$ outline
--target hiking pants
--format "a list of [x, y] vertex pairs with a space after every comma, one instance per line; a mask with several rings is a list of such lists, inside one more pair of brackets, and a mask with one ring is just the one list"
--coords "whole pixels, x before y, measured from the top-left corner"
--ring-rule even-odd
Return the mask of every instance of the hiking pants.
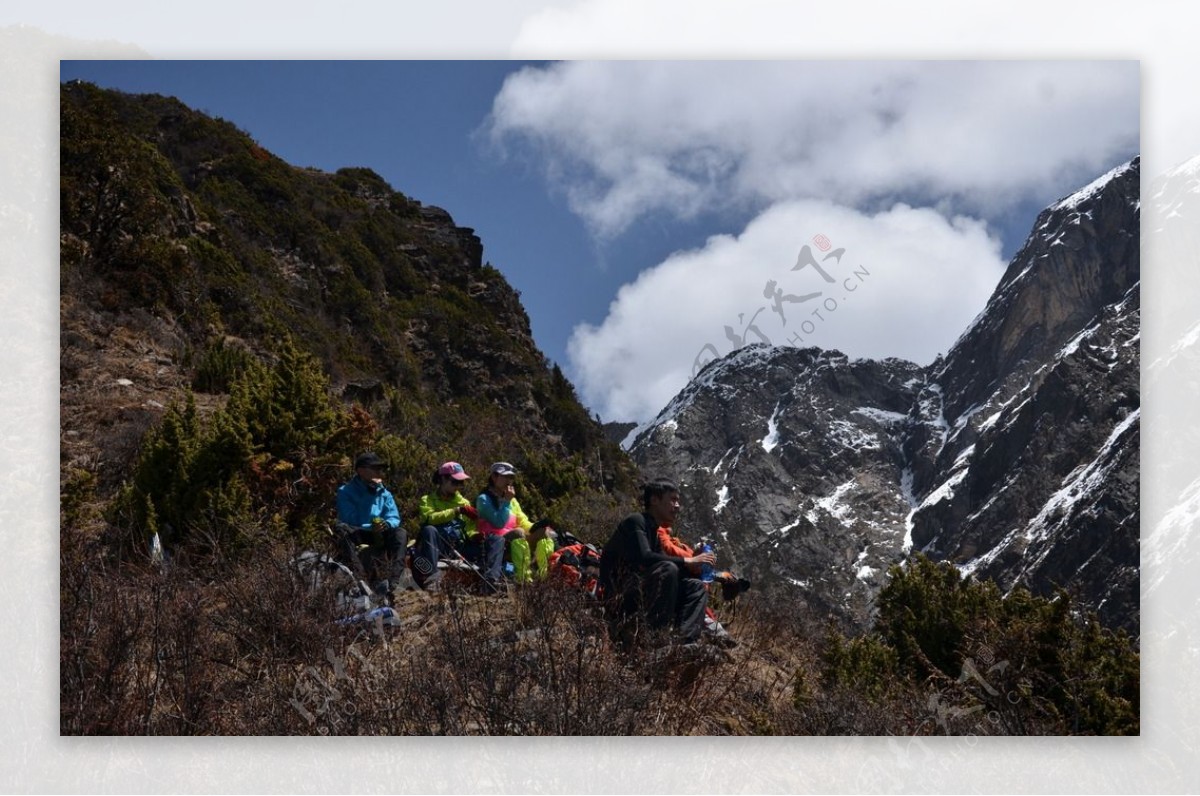
[[440, 578], [437, 562], [442, 558], [456, 559], [455, 551], [459, 549], [461, 542], [458, 533], [437, 526], [427, 525], [420, 529], [415, 547], [412, 567], [414, 579], [423, 588], [436, 582]]
[[[345, 524], [339, 524], [338, 546], [343, 557], [356, 576], [371, 583], [378, 580], [387, 579], [395, 583], [403, 573], [406, 541], [403, 529], [389, 527], [381, 531], [355, 528]], [[363, 549], [359, 549], [360, 545], [367, 545]]]
[[503, 534], [490, 534], [484, 537], [484, 548], [485, 576], [488, 581], [498, 585], [503, 579], [505, 553], [507, 545], [511, 543], [516, 582], [527, 582], [529, 578], [529, 546], [520, 531], [516, 530]]
[[703, 629], [703, 620], [707, 603], [707, 592], [702, 581], [697, 578], [690, 577], [674, 562], [660, 561], [643, 573], [641, 581], [641, 598], [650, 626], [654, 628], [677, 627], [683, 642], [697, 641]]

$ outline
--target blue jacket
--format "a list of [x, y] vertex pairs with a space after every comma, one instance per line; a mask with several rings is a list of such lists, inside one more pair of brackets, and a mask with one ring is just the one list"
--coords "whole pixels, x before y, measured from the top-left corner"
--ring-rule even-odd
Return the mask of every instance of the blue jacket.
[[396, 503], [391, 493], [383, 485], [373, 486], [356, 476], [339, 488], [337, 494], [337, 507], [338, 521], [357, 528], [370, 528], [374, 517], [381, 517], [390, 528], [399, 528], [401, 524], [400, 514]]

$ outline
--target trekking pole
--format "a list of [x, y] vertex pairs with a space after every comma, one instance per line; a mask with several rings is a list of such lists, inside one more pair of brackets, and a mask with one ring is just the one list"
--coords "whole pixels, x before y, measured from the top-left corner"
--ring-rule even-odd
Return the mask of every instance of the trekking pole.
[[490, 582], [479, 570], [476, 566], [466, 559], [466, 557], [455, 547], [451, 545], [451, 549], [457, 558], [457, 560], [466, 565], [468, 569], [474, 573], [493, 592], [498, 592], [496, 585]]

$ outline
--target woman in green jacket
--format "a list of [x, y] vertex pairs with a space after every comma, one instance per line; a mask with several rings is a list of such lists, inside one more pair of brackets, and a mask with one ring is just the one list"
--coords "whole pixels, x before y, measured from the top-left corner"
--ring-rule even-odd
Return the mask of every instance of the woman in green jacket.
[[459, 492], [461, 484], [470, 478], [459, 463], [451, 461], [442, 464], [433, 475], [434, 491], [422, 496], [418, 512], [420, 529], [415, 547], [412, 567], [414, 579], [425, 590], [436, 590], [441, 576], [436, 564], [441, 557], [455, 557], [456, 552], [471, 560], [478, 559], [478, 533], [476, 527], [477, 512], [470, 502]]

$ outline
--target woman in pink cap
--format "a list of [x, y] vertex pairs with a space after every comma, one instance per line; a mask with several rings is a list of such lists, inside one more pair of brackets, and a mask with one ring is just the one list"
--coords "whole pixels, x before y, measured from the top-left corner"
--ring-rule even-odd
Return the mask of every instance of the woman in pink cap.
[[414, 551], [412, 570], [415, 581], [426, 590], [435, 590], [439, 587], [440, 575], [437, 565], [439, 558], [454, 557], [456, 551], [471, 560], [477, 560], [480, 554], [476, 524], [477, 514], [475, 509], [459, 490], [463, 482], [469, 479], [461, 464], [449, 460], [438, 467], [433, 476], [434, 491], [422, 496], [418, 512], [420, 529]]

